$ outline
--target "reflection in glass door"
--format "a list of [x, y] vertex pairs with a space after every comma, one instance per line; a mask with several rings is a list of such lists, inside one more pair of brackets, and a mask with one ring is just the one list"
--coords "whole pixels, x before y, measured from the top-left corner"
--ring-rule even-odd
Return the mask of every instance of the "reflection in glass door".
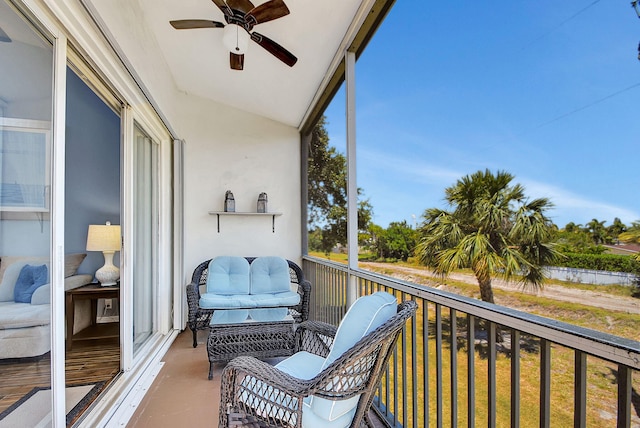
[[[54, 411], [65, 398], [58, 393], [52, 402], [50, 388], [60, 392], [64, 373], [64, 349], [51, 349], [52, 335], [64, 334], [52, 314], [60, 314], [60, 295], [54, 296], [52, 291], [59, 280], [57, 272], [52, 273], [51, 249], [53, 228], [51, 219], [58, 220], [51, 211], [51, 190], [53, 171], [52, 145], [62, 143], [52, 139], [53, 72], [54, 60], [52, 43], [45, 37], [4, 0], [0, 0], [0, 290], [0, 401], [0, 426], [51, 426]], [[38, 390], [45, 390], [49, 397], [35, 402]], [[52, 243], [59, 245], [59, 240]]]
[[158, 146], [142, 130], [137, 124], [135, 128], [134, 172], [134, 190], [133, 195], [134, 205], [133, 279], [133, 344], [134, 355], [157, 328], [154, 323], [155, 317], [155, 307], [158, 276], [158, 256], [157, 252], [158, 244]]

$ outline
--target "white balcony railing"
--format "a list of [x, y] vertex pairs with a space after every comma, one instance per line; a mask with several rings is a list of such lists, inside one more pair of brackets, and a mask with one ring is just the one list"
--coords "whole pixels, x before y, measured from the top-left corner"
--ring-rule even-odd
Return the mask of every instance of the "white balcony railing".
[[526, 427], [575, 426], [612, 426], [623, 427], [640, 426], [640, 342], [634, 341], [503, 307], [362, 270], [348, 270], [347, 266], [316, 258], [304, 257], [303, 264], [304, 276], [312, 282], [310, 318], [337, 325], [346, 311], [348, 275], [356, 275], [360, 296], [381, 290], [393, 293], [401, 300], [412, 299], [418, 301], [419, 311], [400, 337], [398, 348], [380, 385], [373, 407], [390, 426], [415, 427], [499, 426]]

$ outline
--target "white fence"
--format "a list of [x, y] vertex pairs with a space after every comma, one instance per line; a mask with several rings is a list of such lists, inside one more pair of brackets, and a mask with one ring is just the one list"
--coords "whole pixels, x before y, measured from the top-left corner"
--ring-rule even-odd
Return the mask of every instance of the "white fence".
[[562, 267], [547, 267], [547, 277], [559, 280], [580, 283], [602, 285], [620, 284], [621, 285], [634, 285], [638, 281], [638, 277], [632, 273], [617, 272], [601, 271]]

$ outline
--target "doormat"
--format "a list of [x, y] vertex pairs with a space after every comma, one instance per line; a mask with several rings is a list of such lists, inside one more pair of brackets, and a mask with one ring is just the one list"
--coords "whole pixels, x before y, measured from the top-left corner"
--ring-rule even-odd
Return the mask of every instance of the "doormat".
[[[36, 387], [0, 414], [0, 428], [47, 427], [51, 427], [51, 391], [50, 387]], [[92, 402], [103, 388], [106, 382], [102, 381], [97, 383], [67, 386], [65, 389], [66, 421], [67, 426], [71, 424]]]

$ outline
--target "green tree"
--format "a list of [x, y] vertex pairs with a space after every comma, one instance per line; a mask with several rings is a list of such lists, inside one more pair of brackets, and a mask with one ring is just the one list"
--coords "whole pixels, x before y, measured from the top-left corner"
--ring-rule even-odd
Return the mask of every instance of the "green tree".
[[417, 242], [417, 232], [405, 221], [400, 222], [392, 222], [387, 229], [382, 232], [378, 240], [376, 253], [382, 258], [390, 258], [405, 261], [412, 255]]
[[[329, 136], [326, 130], [326, 118], [323, 116], [313, 129], [309, 144], [308, 173], [308, 216], [309, 230], [316, 234], [320, 234], [320, 239], [315, 235], [313, 243], [320, 243], [321, 250], [328, 254], [336, 244], [346, 244], [347, 232], [346, 214], [347, 210], [347, 168], [345, 156], [329, 145]], [[358, 197], [358, 230], [367, 230], [373, 214], [373, 209], [368, 199]], [[362, 195], [362, 189], [358, 189], [358, 196]]]
[[589, 254], [600, 254], [604, 253], [605, 249], [603, 246], [594, 244], [591, 235], [586, 228], [584, 228], [570, 221], [563, 229], [553, 231], [553, 238], [552, 240], [555, 244], [555, 250], [564, 254], [570, 253]]
[[606, 228], [606, 231], [609, 242], [614, 242], [618, 241], [618, 236], [627, 230], [626, 226], [620, 219], [616, 217], [611, 225]]
[[376, 224], [371, 223], [366, 231], [362, 232], [360, 235], [360, 245], [366, 250], [375, 254], [379, 258], [383, 257], [381, 252], [380, 241], [385, 231], [382, 227]]
[[564, 229], [565, 231], [570, 233], [579, 232], [582, 230], [582, 226], [579, 224], [575, 224], [574, 222], [570, 222], [566, 224]]
[[452, 210], [434, 208], [426, 209], [415, 254], [422, 263], [433, 268], [436, 272], [446, 275], [456, 269], [469, 268], [474, 272], [480, 288], [481, 300], [493, 303], [492, 277], [500, 276], [506, 279], [516, 278], [527, 284], [537, 287], [542, 286], [544, 278], [543, 267], [559, 256], [550, 242], [553, 225], [544, 212], [553, 206], [547, 198], [529, 200], [525, 197], [523, 185], [511, 183], [514, 177], [506, 172], [498, 171], [495, 175], [487, 169], [461, 178], [452, 186], [445, 189], [445, 199]]
[[[632, 222], [631, 226], [624, 232], [619, 235], [618, 237], [620, 241], [628, 243], [635, 243], [640, 244], [640, 220]], [[633, 256], [635, 260], [640, 261], [640, 253], [638, 253]]]
[[602, 244], [607, 243], [607, 234], [606, 229], [604, 225], [605, 221], [599, 221], [594, 218], [588, 224], [587, 222], [586, 228], [589, 233], [594, 244], [598, 245]]
[[636, 243], [640, 244], [640, 220], [632, 222], [631, 226], [625, 231], [621, 233], [618, 237], [622, 242], [632, 243]]

